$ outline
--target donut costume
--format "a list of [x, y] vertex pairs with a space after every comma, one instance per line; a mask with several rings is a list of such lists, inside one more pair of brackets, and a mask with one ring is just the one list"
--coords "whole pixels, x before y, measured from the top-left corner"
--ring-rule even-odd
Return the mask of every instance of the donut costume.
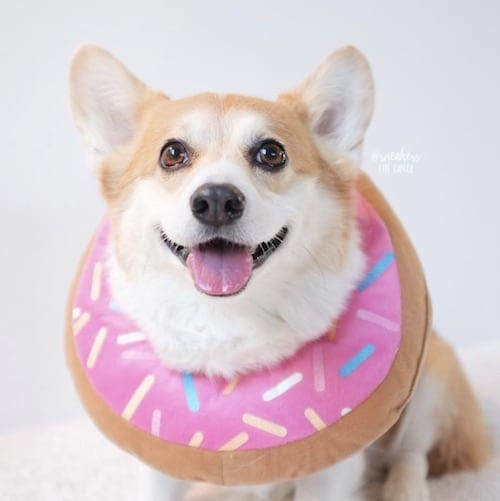
[[228, 485], [266, 483], [307, 475], [341, 460], [377, 439], [396, 422], [411, 396], [417, 380], [430, 328], [430, 309], [426, 286], [418, 259], [400, 224], [383, 198], [365, 175], [359, 179], [356, 214], [367, 264], [364, 276], [351, 296], [343, 313], [327, 333], [304, 346], [291, 358], [270, 369], [252, 372], [227, 380], [171, 370], [158, 358], [147, 338], [111, 297], [106, 272], [106, 252], [110, 226], [106, 220], [102, 223], [88, 249], [78, 272], [68, 306], [68, 325], [66, 337], [66, 356], [79, 394], [86, 409], [97, 425], [110, 439], [154, 468], [179, 478]]

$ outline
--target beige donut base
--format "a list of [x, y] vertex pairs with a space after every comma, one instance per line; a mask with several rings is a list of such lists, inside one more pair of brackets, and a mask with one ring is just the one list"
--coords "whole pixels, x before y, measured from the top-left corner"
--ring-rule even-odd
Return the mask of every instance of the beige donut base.
[[95, 392], [87, 378], [76, 353], [72, 330], [72, 307], [75, 290], [86, 255], [82, 260], [69, 297], [66, 320], [65, 354], [79, 396], [86, 410], [97, 426], [109, 439], [153, 468], [172, 476], [191, 481], [202, 481], [223, 485], [239, 485], [275, 482], [307, 475], [332, 465], [370, 444], [391, 428], [397, 421], [412, 395], [421, 369], [431, 329], [431, 308], [421, 264], [401, 224], [386, 201], [368, 177], [362, 173], [358, 182], [359, 191], [378, 213], [386, 225], [392, 240], [398, 266], [402, 298], [402, 338], [400, 347], [390, 371], [386, 378], [367, 400], [337, 422], [306, 439], [267, 449], [232, 451], [210, 451], [166, 442], [137, 428], [115, 413]]

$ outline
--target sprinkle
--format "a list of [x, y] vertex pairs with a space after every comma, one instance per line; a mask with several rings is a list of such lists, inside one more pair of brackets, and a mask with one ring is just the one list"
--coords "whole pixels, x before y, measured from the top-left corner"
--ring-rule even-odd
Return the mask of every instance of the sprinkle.
[[289, 376], [273, 387], [263, 393], [262, 397], [265, 402], [270, 401], [276, 398], [285, 393], [293, 387], [303, 380], [303, 376], [301, 372], [296, 372]]
[[316, 392], [320, 392], [324, 391], [325, 387], [325, 380], [324, 363], [322, 346], [318, 344], [314, 345], [312, 356], [313, 358], [313, 367], [314, 385]]
[[341, 411], [341, 416], [344, 416], [351, 412], [352, 409], [348, 407], [344, 407]]
[[111, 298], [108, 305], [109, 309], [116, 312], [122, 312], [122, 310], [121, 308], [114, 298]]
[[194, 379], [192, 374], [184, 373], [182, 375], [182, 379], [186, 400], [188, 407], [191, 412], [197, 412], [199, 409], [199, 402], [196, 390]]
[[155, 382], [155, 378], [151, 373], [144, 378], [136, 389], [127, 403], [121, 415], [126, 421], [130, 420], [145, 397]]
[[94, 367], [103, 345], [107, 335], [107, 328], [101, 327], [97, 333], [93, 342], [86, 364], [87, 368], [91, 369]]
[[394, 331], [395, 332], [399, 331], [399, 326], [397, 323], [390, 320], [373, 312], [366, 310], [362, 309], [358, 309], [356, 315], [360, 319], [373, 323], [382, 327], [390, 331]]
[[367, 344], [357, 353], [350, 359], [340, 368], [339, 373], [341, 377], [347, 377], [353, 372], [361, 365], [370, 357], [372, 356], [375, 351], [375, 346], [372, 344]]
[[237, 375], [231, 379], [225, 387], [222, 392], [223, 395], [227, 395], [231, 394], [234, 389], [240, 381], [241, 377], [240, 375]]
[[232, 451], [237, 449], [243, 445], [249, 440], [249, 436], [246, 432], [242, 432], [235, 436], [218, 449], [220, 450], [218, 451]]
[[365, 277], [358, 285], [357, 290], [362, 291], [369, 287], [373, 283], [382, 275], [393, 262], [395, 257], [393, 252], [389, 251], [380, 258], [379, 260], [368, 273]]
[[93, 269], [91, 288], [90, 297], [92, 301], [97, 301], [99, 298], [101, 289], [102, 269], [102, 262], [96, 262]]
[[88, 312], [84, 312], [73, 324], [73, 335], [76, 336], [79, 334], [82, 329], [83, 329], [90, 319], [90, 315]]
[[326, 335], [326, 339], [329, 341], [333, 341], [335, 339], [336, 333], [336, 324], [333, 324], [330, 329]]
[[199, 447], [203, 441], [204, 437], [203, 433], [199, 431], [198, 431], [194, 433], [189, 442], [188, 445], [192, 447]]
[[152, 435], [156, 436], [160, 436], [161, 422], [162, 413], [160, 409], [154, 409], [152, 413], [151, 422], [151, 431]]
[[139, 332], [132, 332], [119, 335], [116, 337], [117, 344], [122, 345], [129, 344], [146, 340], [146, 336], [141, 332], [137, 331]]
[[74, 307], [72, 311], [72, 316], [73, 320], [77, 319], [81, 314], [82, 313], [80, 308], [78, 307]]
[[276, 436], [281, 437], [285, 437], [287, 434], [287, 429], [280, 425], [257, 416], [247, 413], [245, 413], [242, 417], [243, 422], [248, 425]]
[[320, 417], [315, 410], [309, 407], [305, 409], [304, 414], [305, 416], [314, 428], [319, 431], [320, 430], [325, 428], [326, 426], [325, 422]]
[[151, 361], [153, 360], [157, 360], [158, 358], [154, 353], [150, 352], [131, 350], [126, 350], [120, 354], [120, 358], [124, 360], [142, 360], [146, 361], [147, 360]]

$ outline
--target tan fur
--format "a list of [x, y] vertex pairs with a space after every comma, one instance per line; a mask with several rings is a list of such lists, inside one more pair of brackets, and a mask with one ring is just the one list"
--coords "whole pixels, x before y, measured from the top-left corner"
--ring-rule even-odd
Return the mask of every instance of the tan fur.
[[[437, 333], [433, 332], [428, 345], [422, 376], [433, 375], [440, 386], [434, 390], [441, 391], [446, 397], [437, 410], [434, 417], [438, 430], [437, 439], [428, 454], [429, 470], [429, 476], [438, 476], [459, 470], [476, 469], [482, 466], [489, 458], [491, 451], [491, 442], [487, 430], [482, 410], [463, 371], [459, 361], [450, 345], [441, 338]], [[378, 442], [379, 446], [374, 454], [388, 447], [396, 438], [407, 410], [402, 415], [400, 419]], [[381, 458], [375, 455], [374, 464]]]
[[[433, 332], [428, 344], [422, 377], [432, 375], [439, 386], [432, 390], [444, 394], [444, 399], [435, 411], [433, 418], [436, 424], [437, 432], [437, 438], [427, 455], [429, 476], [438, 476], [461, 470], [477, 469], [487, 461], [491, 453], [491, 443], [482, 411], [459, 362], [452, 348], [437, 333]], [[383, 465], [383, 451], [388, 450], [397, 439], [405, 416], [409, 409], [407, 408], [398, 421], [386, 434], [377, 441], [375, 449], [370, 451], [370, 462], [375, 468]]]
[[436, 376], [445, 387], [446, 399], [441, 412], [435, 417], [439, 421], [440, 431], [438, 440], [428, 456], [430, 475], [439, 475], [449, 472], [466, 469], [474, 469], [483, 465], [490, 455], [491, 447], [482, 411], [456, 356], [451, 347], [435, 333], [431, 338], [424, 370]]

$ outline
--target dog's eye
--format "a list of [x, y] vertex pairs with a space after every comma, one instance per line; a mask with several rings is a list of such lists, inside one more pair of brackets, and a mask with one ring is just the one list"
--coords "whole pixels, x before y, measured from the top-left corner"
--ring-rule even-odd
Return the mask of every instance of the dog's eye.
[[164, 169], [172, 169], [180, 167], [187, 164], [190, 160], [190, 156], [187, 148], [181, 141], [175, 140], [171, 140], [166, 143], [161, 150], [159, 162], [161, 167]]
[[278, 142], [274, 140], [265, 140], [255, 148], [253, 157], [255, 163], [259, 166], [271, 171], [279, 170], [284, 167], [287, 162], [287, 155], [283, 146]]

